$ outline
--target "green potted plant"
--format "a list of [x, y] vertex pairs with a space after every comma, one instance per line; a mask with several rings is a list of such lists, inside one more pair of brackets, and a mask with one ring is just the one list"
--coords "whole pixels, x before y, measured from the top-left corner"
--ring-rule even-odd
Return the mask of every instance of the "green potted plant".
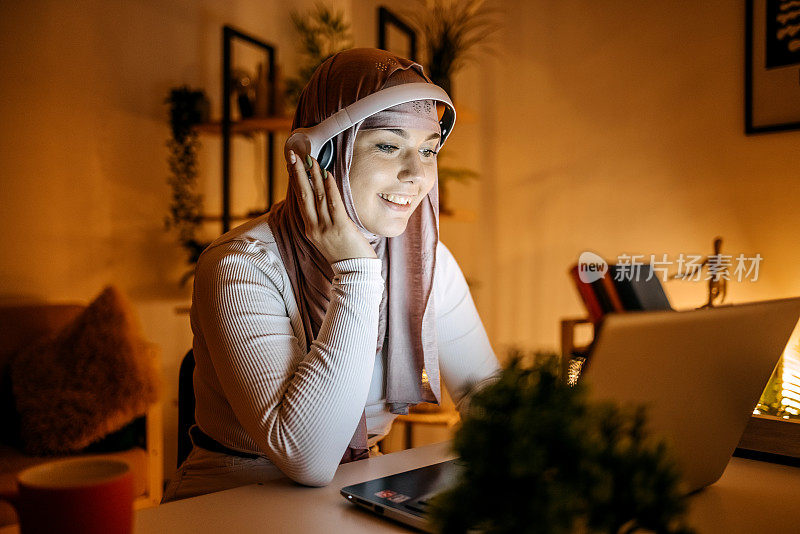
[[295, 10], [290, 15], [292, 22], [300, 37], [300, 51], [303, 61], [297, 76], [286, 80], [286, 101], [293, 112], [302, 91], [316, 68], [326, 60], [338, 52], [351, 48], [353, 44], [349, 23], [345, 19], [343, 12], [334, 10], [321, 2], [316, 2], [314, 11], [304, 14]]
[[[501, 10], [488, 7], [483, 0], [416, 0], [412, 5], [399, 11], [402, 15], [424, 40], [424, 48], [426, 59], [423, 64], [432, 82], [446, 90], [451, 98], [455, 100], [452, 84], [453, 76], [471, 61], [476, 59], [475, 52], [481, 49], [494, 53], [488, 38], [502, 27], [495, 19]], [[449, 201], [449, 185], [454, 182], [466, 183], [480, 177], [477, 172], [464, 168], [449, 167], [439, 165], [440, 214], [447, 216], [454, 213]]]
[[643, 530], [665, 533], [692, 533], [683, 520], [687, 501], [679, 489], [679, 473], [664, 442], [652, 439], [647, 433], [645, 413], [643, 407], [621, 407], [614, 404], [589, 402], [583, 385], [568, 386], [559, 376], [556, 356], [536, 353], [531, 365], [521, 351], [511, 351], [509, 367], [505, 368], [497, 381], [473, 395], [467, 415], [454, 439], [454, 449], [463, 461], [463, 470], [456, 484], [432, 500], [431, 516], [435, 528], [445, 533], [472, 531], [506, 533], [569, 533], [576, 532], [625, 534]]
[[425, 39], [424, 49], [427, 56], [426, 68], [432, 81], [447, 91], [453, 99], [451, 78], [471, 60], [475, 59], [475, 51], [482, 48], [493, 53], [487, 38], [502, 27], [494, 17], [500, 13], [499, 9], [488, 7], [483, 0], [417, 0], [414, 5], [399, 12], [410, 21], [410, 25]]
[[171, 201], [168, 215], [165, 219], [165, 227], [169, 230], [175, 230], [178, 235], [178, 241], [188, 254], [187, 262], [193, 267], [180, 279], [182, 286], [192, 276], [196, 262], [207, 243], [200, 241], [198, 234], [203, 220], [202, 213], [202, 196], [197, 191], [197, 152], [200, 145], [196, 126], [209, 120], [209, 102], [203, 90], [194, 90], [186, 86], [171, 89], [165, 101], [169, 106], [171, 137], [167, 143], [169, 150], [168, 160], [170, 171], [168, 182], [171, 188]]

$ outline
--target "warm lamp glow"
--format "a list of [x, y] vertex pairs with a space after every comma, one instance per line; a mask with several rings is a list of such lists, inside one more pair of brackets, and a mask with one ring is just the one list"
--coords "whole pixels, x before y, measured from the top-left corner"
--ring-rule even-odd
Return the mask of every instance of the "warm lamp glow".
[[783, 364], [782, 368], [781, 403], [783, 409], [787, 414], [794, 415], [800, 414], [800, 345], [791, 342], [787, 346], [783, 354]]
[[765, 391], [759, 404], [753, 414], [767, 414], [787, 419], [800, 417], [800, 322], [798, 322], [783, 352], [779, 363]]

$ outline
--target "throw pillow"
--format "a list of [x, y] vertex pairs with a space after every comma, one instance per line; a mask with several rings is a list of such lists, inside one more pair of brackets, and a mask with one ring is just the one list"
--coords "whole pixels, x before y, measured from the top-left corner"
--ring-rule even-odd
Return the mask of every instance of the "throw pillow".
[[11, 376], [15, 402], [20, 421], [20, 432], [25, 452], [36, 455], [47, 455], [77, 452], [110, 433], [118, 430], [146, 411], [149, 404], [157, 401], [159, 388], [155, 347], [144, 340], [132, 309], [121, 293], [110, 285], [71, 323], [53, 337], [44, 340], [18, 353], [11, 362]]

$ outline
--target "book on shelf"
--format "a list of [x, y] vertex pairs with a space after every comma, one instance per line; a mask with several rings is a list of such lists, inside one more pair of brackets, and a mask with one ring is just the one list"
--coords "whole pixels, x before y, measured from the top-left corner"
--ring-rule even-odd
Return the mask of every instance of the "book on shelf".
[[671, 306], [658, 277], [651, 273], [651, 266], [646, 264], [631, 266], [610, 264], [607, 272], [598, 279], [592, 282], [584, 282], [579, 275], [579, 267], [576, 263], [570, 268], [569, 273], [587, 311], [590, 321], [596, 325], [602, 322], [603, 317], [609, 313], [622, 313], [633, 311], [672, 310]]
[[569, 271], [571, 277], [588, 313], [590, 321], [596, 324], [601, 320], [604, 314], [603, 308], [591, 284], [583, 282], [579, 276], [579, 269], [578, 265], [574, 265]]
[[609, 274], [613, 281], [625, 309], [632, 311], [636, 310], [643, 311], [672, 310], [669, 300], [657, 275], [652, 272], [652, 265], [645, 264], [632, 266], [626, 265], [621, 266], [611, 264], [609, 268]]

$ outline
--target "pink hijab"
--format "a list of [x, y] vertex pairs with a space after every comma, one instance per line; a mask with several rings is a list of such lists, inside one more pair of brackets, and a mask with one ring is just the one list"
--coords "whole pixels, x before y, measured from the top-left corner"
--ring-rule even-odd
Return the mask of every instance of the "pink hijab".
[[[381, 305], [376, 353], [386, 349], [386, 399], [392, 413], [407, 414], [409, 406], [422, 402], [440, 402], [440, 387], [434, 304], [432, 294], [436, 247], [439, 240], [438, 182], [411, 216], [405, 232], [398, 237], [389, 238], [371, 233], [363, 226], [355, 210], [349, 179], [354, 143], [359, 128], [425, 128], [440, 132], [435, 104], [429, 100], [419, 100], [393, 107], [371, 116], [335, 137], [336, 156], [333, 173], [349, 216], [372, 245], [382, 262], [382, 274], [386, 283]], [[431, 82], [420, 64], [379, 49], [356, 48], [337, 53], [318, 67], [300, 96], [292, 128], [313, 126], [349, 104], [383, 88], [403, 83]], [[329, 264], [305, 236], [297, 192], [291, 181], [286, 199], [275, 205], [268, 215], [268, 221], [276, 239], [304, 323], [307, 351], [318, 334], [328, 306], [333, 273]], [[365, 414], [363, 414], [341, 462], [345, 463], [368, 456]]]

